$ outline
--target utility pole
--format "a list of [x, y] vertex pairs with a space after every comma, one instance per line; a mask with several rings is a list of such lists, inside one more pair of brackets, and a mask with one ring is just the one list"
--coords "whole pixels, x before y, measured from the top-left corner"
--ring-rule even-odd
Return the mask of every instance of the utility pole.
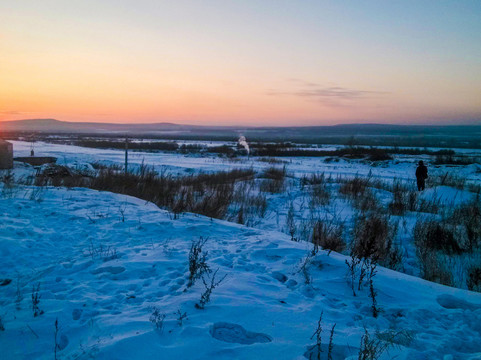
[[127, 175], [128, 171], [128, 137], [126, 137], [125, 142], [125, 175]]

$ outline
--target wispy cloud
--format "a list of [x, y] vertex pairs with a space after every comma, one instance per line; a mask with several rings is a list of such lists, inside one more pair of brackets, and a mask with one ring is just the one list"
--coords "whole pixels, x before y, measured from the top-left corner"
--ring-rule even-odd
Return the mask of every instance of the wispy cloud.
[[274, 89], [267, 90], [267, 94], [271, 96], [295, 96], [318, 102], [324, 105], [333, 106], [350, 106], [354, 100], [363, 100], [386, 94], [388, 92], [378, 91], [353, 89], [339, 86], [332, 86], [326, 87], [319, 84], [298, 79], [291, 78], [287, 81], [294, 84], [297, 89], [285, 91]]
[[10, 110], [8, 111], [0, 111], [0, 114], [5, 115], [19, 115], [23, 114], [23, 113], [19, 111], [14, 111]]
[[288, 78], [287, 81], [289, 82], [298, 84], [303, 86], [310, 87], [318, 87], [322, 86], [320, 84], [307, 81], [301, 79], [293, 78]]

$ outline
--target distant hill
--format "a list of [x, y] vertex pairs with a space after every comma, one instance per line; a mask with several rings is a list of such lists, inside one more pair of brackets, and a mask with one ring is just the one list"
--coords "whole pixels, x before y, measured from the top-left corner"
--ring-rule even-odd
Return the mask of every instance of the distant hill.
[[18, 131], [53, 132], [72, 132], [76, 133], [81, 132], [130, 132], [167, 131], [180, 130], [185, 129], [183, 125], [168, 123], [140, 124], [123, 124], [107, 123], [85, 122], [69, 122], [52, 119], [28, 119], [24, 120], [5, 121], [0, 122], [0, 128], [4, 131]]
[[302, 143], [368, 145], [379, 146], [383, 145], [425, 147], [452, 147], [481, 148], [481, 125], [452, 125], [448, 126], [426, 125], [357, 124], [345, 124], [330, 126], [257, 127], [211, 126], [182, 125], [171, 123], [133, 124], [125, 124], [86, 122], [69, 122], [52, 119], [29, 119], [25, 120], [6, 121], [0, 122], [0, 133], [13, 135], [21, 133], [36, 133], [37, 139], [50, 134], [69, 135], [86, 135], [99, 137], [140, 136], [144, 138], [180, 139], [191, 140], [236, 140], [241, 134], [247, 137], [248, 141], [290, 141]]

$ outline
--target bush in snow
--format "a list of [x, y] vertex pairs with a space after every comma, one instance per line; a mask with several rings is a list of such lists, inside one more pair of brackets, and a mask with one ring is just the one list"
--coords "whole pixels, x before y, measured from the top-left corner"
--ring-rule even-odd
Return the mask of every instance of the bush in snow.
[[461, 254], [464, 250], [464, 244], [462, 244], [462, 238], [457, 230], [456, 226], [453, 225], [444, 220], [427, 219], [429, 220], [419, 219], [414, 228], [414, 242], [418, 250], [420, 255], [424, 255], [426, 252], [439, 251], [445, 254]]
[[[322, 344], [322, 321], [323, 313], [322, 311], [317, 324], [317, 328], [311, 337], [311, 340], [315, 338], [316, 343], [308, 348], [308, 352], [304, 355], [307, 357], [308, 356], [309, 360], [313, 360], [315, 355], [316, 360], [321, 360], [321, 354], [323, 353]], [[333, 353], [334, 345], [333, 341], [336, 324], [334, 324], [331, 329], [330, 334], [328, 347], [327, 352], [327, 360], [333, 360]]]
[[302, 273], [304, 277], [304, 281], [306, 285], [310, 285], [312, 282], [312, 278], [309, 272], [309, 267], [311, 264], [312, 260], [312, 256], [316, 254], [308, 253], [306, 257], [302, 260], [301, 260], [299, 269], [298, 273]]
[[396, 269], [402, 261], [402, 256], [399, 249], [395, 246], [394, 241], [398, 229], [396, 224], [390, 222], [390, 218], [378, 212], [372, 212], [368, 213], [361, 213], [356, 217], [352, 235], [351, 252], [353, 256], [362, 259], [367, 259], [392, 269]]
[[460, 176], [456, 173], [451, 172], [447, 172], [443, 174], [430, 175], [426, 182], [426, 187], [444, 186], [448, 186], [456, 188], [462, 191], [466, 186], [466, 178]]
[[232, 202], [234, 191], [234, 183], [229, 183], [225, 184], [216, 184], [201, 190], [202, 198], [194, 194], [193, 198], [196, 199], [189, 211], [207, 216], [213, 218], [217, 218], [221, 219], [225, 217], [228, 211], [229, 206]]
[[406, 211], [416, 211], [417, 206], [418, 194], [416, 191], [408, 188], [405, 185], [398, 181], [395, 181], [392, 188], [393, 197], [392, 201], [389, 203], [388, 208], [392, 215], [404, 215]]
[[267, 179], [260, 184], [260, 190], [264, 192], [275, 193], [281, 193], [284, 189], [284, 184], [287, 171], [285, 165], [283, 168], [273, 167], [267, 168], [261, 175], [261, 177]]
[[374, 336], [370, 335], [366, 328], [363, 335], [361, 338], [360, 347], [358, 355], [358, 360], [376, 360], [380, 358], [384, 352], [393, 347], [408, 346], [412, 342], [413, 338], [411, 334], [406, 331], [400, 331], [398, 332], [391, 330], [383, 332], [376, 332]]
[[373, 317], [377, 318], [380, 311], [380, 310], [377, 305], [377, 292], [374, 287], [374, 277], [376, 274], [376, 270], [377, 264], [373, 262], [371, 262], [369, 268], [368, 278], [369, 286], [369, 291], [370, 289], [369, 295], [372, 301], [372, 305], [371, 307], [373, 315]]
[[377, 148], [371, 148], [370, 151], [369, 160], [374, 162], [377, 161], [384, 161], [391, 160], [394, 158], [393, 157], [389, 155], [385, 149]]
[[303, 190], [305, 186], [310, 186], [309, 192], [310, 196], [310, 207], [316, 207], [320, 205], [325, 205], [329, 204], [330, 198], [330, 193], [327, 187], [327, 183], [331, 180], [326, 178], [324, 173], [314, 173], [308, 176], [304, 175], [300, 180], [301, 190]]
[[16, 309], [19, 310], [21, 309], [21, 303], [23, 299], [23, 295], [21, 289], [20, 280], [21, 279], [17, 278], [16, 285], [16, 294], [15, 299]]
[[153, 307], [152, 310], [149, 320], [155, 327], [157, 331], [161, 332], [163, 331], [164, 321], [166, 315], [162, 313], [159, 307]]
[[370, 175], [367, 177], [361, 177], [357, 176], [350, 179], [337, 179], [341, 184], [339, 189], [339, 193], [349, 200], [353, 207], [361, 211], [374, 211], [379, 209], [379, 202], [376, 196], [372, 190], [372, 188], [379, 188], [383, 189], [390, 186], [382, 182], [373, 180]]
[[194, 175], [175, 177], [162, 173], [158, 173], [152, 168], [143, 165], [135, 172], [126, 173], [115, 168], [106, 167], [100, 170], [97, 175], [87, 181], [85, 186], [98, 190], [104, 190], [128, 195], [152, 202], [159, 206], [172, 210], [176, 216], [184, 212], [192, 212], [215, 218], [224, 218], [233, 199], [236, 182], [252, 179], [254, 174], [253, 169], [236, 169], [207, 174], [201, 173]]
[[296, 231], [297, 233], [297, 228], [294, 216], [295, 213], [293, 204], [292, 201], [289, 207], [286, 219], [286, 226], [287, 230], [291, 237], [292, 242], [293, 241], [298, 241], [295, 237]]
[[235, 204], [235, 207], [231, 208], [229, 212], [231, 214], [227, 216], [227, 221], [233, 221], [251, 226], [256, 224], [256, 221], [260, 218], [264, 218], [266, 214], [268, 204], [267, 203], [267, 198], [265, 194], [258, 191], [257, 184], [252, 180], [248, 180], [236, 183], [235, 190], [232, 199], [232, 204]]
[[9, 169], [6, 173], [0, 176], [0, 182], [3, 183], [2, 191], [1, 192], [1, 196], [4, 198], [12, 198], [16, 192], [16, 188], [15, 179], [13, 173]]
[[93, 259], [99, 258], [105, 261], [113, 260], [119, 258], [119, 254], [117, 253], [117, 249], [114, 247], [109, 246], [105, 246], [101, 244], [97, 246], [93, 244], [95, 243], [91, 240], [87, 250], [87, 254]]
[[87, 179], [81, 174], [75, 170], [66, 166], [59, 165], [55, 164], [47, 164], [41, 168], [36, 177], [35, 181], [35, 185], [40, 186], [48, 186], [50, 185], [56, 187], [63, 186], [71, 188], [72, 187], [82, 187], [86, 185]]
[[263, 171], [262, 176], [263, 177], [265, 178], [274, 180], [283, 181], [285, 178], [287, 171], [285, 166], [281, 168], [273, 166], [268, 168]]
[[452, 253], [453, 246], [457, 249], [457, 243], [452, 243], [454, 238], [449, 230], [443, 228], [444, 224], [433, 221], [418, 220], [414, 229], [414, 243], [416, 247], [416, 252], [420, 265], [421, 277], [427, 280], [451, 286], [453, 285], [453, 276], [451, 272], [447, 267], [442, 255], [442, 250], [446, 248]]
[[472, 266], [468, 271], [468, 273], [467, 286], [469, 290], [474, 291], [481, 292], [481, 265], [479, 266]]
[[312, 242], [315, 246], [315, 250], [319, 246], [326, 250], [331, 250], [336, 252], [340, 252], [344, 250], [346, 245], [342, 237], [343, 229], [342, 225], [337, 224], [333, 221], [323, 221], [319, 220], [315, 222], [312, 232]]
[[439, 165], [456, 165], [460, 166], [465, 165], [469, 165], [477, 162], [475, 158], [468, 157], [460, 155], [455, 156], [450, 154], [448, 155], [444, 155], [438, 154], [435, 158], [434, 164]]
[[477, 273], [476, 269], [481, 251], [481, 208], [478, 198], [474, 201], [463, 204], [454, 209], [446, 208], [440, 216], [433, 218], [420, 218], [416, 223], [413, 233], [414, 244], [416, 248], [416, 254], [420, 264], [421, 275], [424, 279], [447, 285], [462, 287], [466, 286], [474, 290], [479, 288], [477, 284]]
[[[353, 291], [353, 296], [356, 296], [356, 290], [355, 286], [357, 277], [359, 272], [359, 268], [358, 267], [361, 263], [361, 259], [357, 257], [351, 252], [351, 255], [350, 260], [345, 260], [345, 262], [348, 267], [348, 272], [352, 293]], [[362, 277], [360, 277], [359, 280], [359, 288], [361, 285], [362, 281]]]
[[58, 359], [57, 355], [57, 351], [61, 349], [61, 348], [59, 344], [59, 336], [58, 338], [59, 333], [59, 329], [58, 318], [56, 318], [54, 326], [55, 326], [54, 337], [54, 360], [56, 360]]
[[188, 320], [187, 314], [185, 311], [183, 314], [179, 308], [175, 314], [177, 315], [177, 320], [179, 327], [182, 327], [183, 325], [183, 321]]
[[368, 189], [363, 196], [358, 197], [353, 199], [351, 202], [354, 207], [355, 208], [363, 212], [370, 211], [379, 211], [380, 207], [379, 205], [379, 201], [374, 192], [369, 189]]
[[481, 204], [478, 198], [476, 200], [466, 204], [464, 204], [454, 209], [453, 213], [449, 221], [454, 224], [459, 224], [463, 229], [464, 235], [466, 242], [466, 246], [468, 251], [472, 251], [477, 248], [481, 247]]
[[326, 186], [322, 185], [315, 185], [311, 187], [310, 192], [310, 203], [311, 207], [315, 207], [321, 205], [328, 205], [330, 200], [330, 193]]
[[324, 173], [313, 173], [309, 175], [303, 175], [300, 180], [301, 189], [308, 185], [321, 185], [325, 186], [326, 184], [330, 179], [329, 177], [327, 180]]
[[31, 295], [32, 305], [33, 316], [36, 317], [41, 315], [45, 312], [39, 308], [39, 305], [41, 296], [39, 293], [40, 287], [40, 283], [38, 283], [37, 286], [33, 286]]
[[321, 356], [322, 348], [322, 319], [323, 313], [322, 311], [320, 317], [318, 321], [317, 328], [311, 337], [311, 341], [315, 336], [316, 340], [316, 344], [313, 346], [316, 348], [317, 352], [317, 359], [320, 360]]
[[334, 333], [336, 325], [337, 324], [334, 324], [331, 329], [329, 341], [328, 350], [328, 355], [327, 359], [329, 360], [333, 360], [333, 350], [334, 342], [333, 344]]
[[204, 273], [210, 273], [211, 271], [209, 266], [206, 261], [208, 252], [203, 250], [203, 248], [208, 239], [201, 237], [197, 240], [193, 240], [191, 246], [189, 253], [189, 271], [190, 273], [189, 278], [188, 287], [192, 286], [196, 280], [202, 277]]
[[216, 282], [215, 277], [218, 271], [218, 268], [212, 275], [209, 282], [206, 281], [204, 276], [202, 277], [202, 281], [205, 287], [205, 289], [204, 293], [202, 293], [199, 303], [195, 304], [196, 309], [204, 309], [206, 304], [210, 302], [210, 299], [212, 292], [216, 287], [220, 285], [222, 281], [226, 278], [227, 275], [223, 275], [225, 276]]
[[348, 198], [352, 199], [362, 197], [367, 192], [370, 185], [370, 178], [365, 178], [357, 176], [353, 178], [346, 180], [342, 180], [343, 182], [339, 188], [339, 192], [344, 195]]

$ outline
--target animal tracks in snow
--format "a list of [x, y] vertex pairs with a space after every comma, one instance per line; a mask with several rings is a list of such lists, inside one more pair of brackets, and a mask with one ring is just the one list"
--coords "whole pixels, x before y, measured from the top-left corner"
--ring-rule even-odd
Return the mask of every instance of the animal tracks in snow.
[[248, 331], [240, 325], [231, 323], [222, 322], [218, 322], [213, 325], [210, 332], [213, 337], [218, 340], [231, 343], [236, 343], [250, 345], [256, 343], [267, 343], [272, 341], [272, 338], [268, 335], [261, 333], [257, 333]]
[[450, 309], [458, 309], [475, 311], [476, 310], [481, 309], [481, 304], [475, 304], [454, 296], [445, 294], [444, 294], [437, 296], [437, 301], [443, 308]]

